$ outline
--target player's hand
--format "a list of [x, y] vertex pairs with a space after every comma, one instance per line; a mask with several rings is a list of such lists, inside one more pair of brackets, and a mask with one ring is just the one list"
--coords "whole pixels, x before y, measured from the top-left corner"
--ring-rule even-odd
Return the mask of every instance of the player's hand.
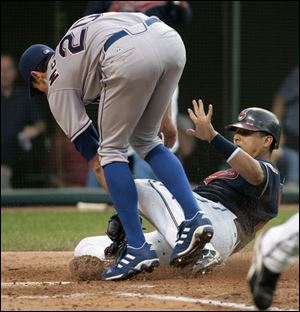
[[25, 139], [28, 141], [32, 140], [31, 139], [36, 137], [39, 133], [37, 128], [33, 126], [25, 126], [23, 130], [24, 138]]
[[172, 106], [171, 101], [170, 99], [168, 106], [168, 107], [162, 119], [160, 129], [158, 133], [158, 134], [163, 141], [164, 145], [168, 148], [172, 148], [175, 145], [177, 137], [177, 129], [174, 124], [172, 120]]
[[163, 139], [164, 145], [168, 148], [172, 148], [174, 145], [176, 141], [177, 135], [177, 130], [175, 126], [172, 121], [168, 121], [170, 122], [166, 122], [162, 123], [162, 124], [159, 131], [159, 136]]
[[189, 116], [195, 126], [195, 129], [187, 129], [187, 134], [190, 135], [194, 136], [202, 140], [204, 140], [210, 142], [214, 137], [217, 133], [214, 129], [211, 123], [211, 119], [213, 114], [213, 108], [212, 104], [209, 104], [208, 111], [206, 115], [204, 108], [202, 100], [198, 100], [198, 104], [195, 99], [192, 101], [193, 107], [193, 111], [192, 109], [188, 109]]
[[108, 194], [109, 192], [109, 188], [108, 188], [104, 174], [103, 168], [101, 167], [100, 160], [100, 156], [97, 154], [96, 154], [93, 159], [89, 161], [89, 163], [91, 167], [95, 173], [96, 176], [98, 181], [103, 188]]

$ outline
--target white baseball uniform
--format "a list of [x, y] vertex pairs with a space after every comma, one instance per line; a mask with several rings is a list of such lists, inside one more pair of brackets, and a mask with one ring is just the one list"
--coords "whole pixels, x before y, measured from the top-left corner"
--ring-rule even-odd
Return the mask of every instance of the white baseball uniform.
[[262, 236], [261, 243], [261, 249], [263, 261], [265, 266], [272, 272], [277, 273], [281, 273], [294, 259], [296, 255], [299, 255], [299, 213], [297, 213], [284, 223], [280, 225], [274, 227], [270, 229]]
[[[137, 179], [135, 182], [138, 192], [139, 204], [139, 210], [151, 224], [153, 224], [157, 231], [145, 234], [146, 241], [153, 245], [162, 264], [168, 264], [169, 262], [171, 253], [175, 245], [179, 225], [184, 219], [183, 211], [178, 203], [167, 189], [161, 182], [147, 179]], [[220, 253], [223, 262], [233, 253], [238, 242], [238, 232], [235, 221], [237, 218], [232, 212], [220, 203], [215, 203], [195, 193], [193, 194], [204, 212], [208, 216], [211, 221], [215, 231], [210, 244]], [[89, 255], [104, 259], [104, 249], [112, 243], [107, 236], [98, 236], [96, 237], [88, 237], [79, 242], [75, 249], [74, 254], [75, 257]]]

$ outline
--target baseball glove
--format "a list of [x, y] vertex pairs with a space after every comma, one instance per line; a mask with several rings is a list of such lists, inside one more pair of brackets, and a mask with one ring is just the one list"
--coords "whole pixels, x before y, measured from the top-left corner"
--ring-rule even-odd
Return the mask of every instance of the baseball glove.
[[[126, 235], [120, 220], [117, 214], [115, 214], [109, 219], [106, 233], [111, 240], [112, 240], [112, 244], [109, 246], [105, 248], [104, 253], [106, 258], [116, 257], [119, 250], [122, 246], [127, 243], [126, 239]], [[140, 218], [140, 222], [142, 223], [142, 218]]]
[[112, 240], [112, 244], [105, 249], [104, 252], [106, 257], [115, 257], [118, 251], [123, 244], [126, 243], [126, 235], [120, 220], [117, 214], [115, 214], [109, 219], [106, 233], [111, 240]]

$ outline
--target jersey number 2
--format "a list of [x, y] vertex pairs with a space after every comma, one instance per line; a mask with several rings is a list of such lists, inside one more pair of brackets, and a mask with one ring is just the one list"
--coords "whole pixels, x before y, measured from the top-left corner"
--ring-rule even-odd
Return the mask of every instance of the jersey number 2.
[[[70, 53], [75, 54], [80, 52], [84, 50], [85, 48], [85, 41], [87, 29], [87, 27], [82, 29], [80, 33], [79, 44], [74, 44], [75, 37], [73, 33], [74, 32], [72, 32], [64, 37], [61, 41], [59, 45], [59, 54], [63, 57], [67, 56], [66, 55], [66, 48], [63, 46], [66, 41], [68, 42], [68, 46], [67, 47], [70, 52]], [[101, 14], [96, 14], [84, 17], [76, 22], [72, 27], [70, 30], [72, 30], [78, 27], [81, 27], [95, 20], [99, 17], [103, 15]]]
[[74, 44], [74, 40], [75, 38], [73, 33], [71, 33], [63, 38], [60, 43], [59, 48], [59, 54], [63, 57], [67, 56], [66, 55], [66, 48], [63, 46], [66, 40], [68, 43], [68, 50], [73, 54], [79, 53], [85, 49], [85, 38], [87, 30], [87, 28], [85, 28], [81, 30], [80, 35], [79, 44]]

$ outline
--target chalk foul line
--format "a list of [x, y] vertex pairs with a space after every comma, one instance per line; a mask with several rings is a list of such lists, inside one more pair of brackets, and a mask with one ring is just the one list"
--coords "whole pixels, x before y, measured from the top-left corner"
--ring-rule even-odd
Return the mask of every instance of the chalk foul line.
[[[133, 292], [111, 292], [106, 294], [116, 296], [146, 298], [160, 300], [181, 302], [190, 303], [196, 303], [205, 305], [226, 307], [229, 308], [233, 308], [246, 311], [254, 311], [258, 309], [252, 305], [242, 304], [209, 299], [205, 298], [196, 298], [183, 296], [179, 296], [158, 294], [152, 294]], [[79, 293], [56, 295], [1, 295], [1, 299], [8, 299], [12, 298], [17, 299], [43, 299], [66, 298], [76, 298], [81, 297], [96, 296], [98, 297], [102, 294], [98, 292], [96, 293]], [[19, 287], [42, 286], [56, 286], [63, 285], [78, 284], [78, 282], [73, 282], [69, 281], [63, 282], [48, 281], [48, 282], [1, 282], [1, 288]], [[272, 311], [298, 311], [297, 307], [294, 309], [285, 309], [274, 307], [272, 307], [267, 310]], [[135, 288], [154, 288], [156, 285], [143, 284], [145, 285], [135, 285]], [[131, 287], [134, 288], [134, 285]]]

